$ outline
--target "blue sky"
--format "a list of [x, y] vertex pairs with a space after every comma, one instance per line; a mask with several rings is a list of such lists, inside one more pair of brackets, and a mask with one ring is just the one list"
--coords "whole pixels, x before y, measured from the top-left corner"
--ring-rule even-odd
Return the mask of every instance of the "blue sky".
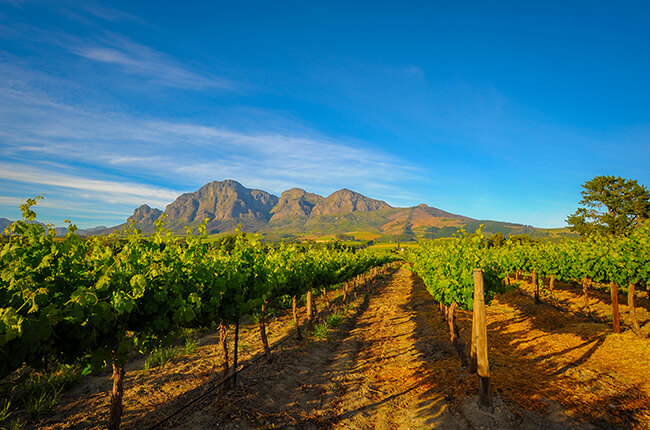
[[21, 199], [46, 194], [38, 210], [41, 219], [61, 226], [67, 217], [81, 227], [120, 224], [142, 202], [162, 209], [183, 192], [194, 191], [206, 182], [231, 178], [276, 194], [297, 186], [324, 195], [345, 187], [400, 207], [422, 203], [475, 218], [517, 222], [542, 227], [558, 227], [577, 206], [582, 182], [601, 174], [620, 175], [650, 186], [650, 4], [646, 2], [405, 2], [210, 2], [198, 3], [96, 2], [0, 0], [0, 217], [16, 219]]

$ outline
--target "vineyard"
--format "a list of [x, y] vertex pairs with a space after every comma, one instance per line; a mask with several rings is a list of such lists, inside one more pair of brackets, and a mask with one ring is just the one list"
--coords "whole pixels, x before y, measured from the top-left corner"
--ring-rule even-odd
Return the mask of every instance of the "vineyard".
[[[611, 292], [612, 304], [611, 317], [614, 331], [620, 334], [619, 288], [626, 292], [629, 311], [629, 326], [635, 333], [640, 334], [641, 328], [637, 319], [634, 302], [637, 286], [644, 288], [650, 284], [650, 223], [646, 222], [627, 237], [590, 236], [585, 240], [567, 240], [558, 244], [547, 242], [519, 242], [510, 240], [496, 246], [490, 244], [479, 229], [472, 236], [461, 230], [456, 237], [445, 241], [424, 242], [416, 249], [410, 252], [408, 258], [417, 274], [422, 278], [434, 299], [446, 307], [455, 304], [463, 309], [473, 309], [474, 295], [473, 269], [482, 269], [486, 285], [485, 296], [487, 303], [498, 293], [505, 292], [513, 274], [515, 281], [519, 281], [522, 273], [530, 274], [535, 302], [540, 302], [540, 292], [553, 299], [555, 287], [557, 282], [572, 283], [577, 282], [581, 283], [584, 300], [584, 312], [590, 316], [589, 295], [589, 286], [607, 284]], [[542, 278], [548, 279], [548, 283], [542, 283]]]
[[[265, 316], [269, 309], [293, 304], [293, 316], [296, 327], [300, 328], [296, 308], [297, 297], [307, 296], [307, 322], [311, 324], [313, 289], [321, 289], [326, 300], [329, 287], [349, 280], [387, 262], [390, 258], [344, 250], [303, 248], [290, 245], [269, 248], [242, 233], [216, 247], [207, 244], [204, 226], [199, 226], [196, 237], [188, 227], [186, 238], [180, 239], [165, 231], [163, 220], [158, 220], [156, 233], [145, 239], [136, 228], [127, 230], [123, 236], [83, 238], [75, 234], [75, 227], [70, 225], [66, 237], [57, 241], [54, 231], [34, 222], [37, 214], [31, 208], [37, 201], [31, 199], [22, 206], [23, 220], [11, 225], [0, 255], [2, 286], [0, 296], [0, 376], [6, 377], [25, 365], [38, 369], [47, 368], [50, 363], [73, 363], [84, 360], [99, 369], [110, 363], [113, 370], [109, 429], [119, 429], [122, 412], [123, 382], [128, 354], [133, 350], [152, 351], [173, 341], [183, 329], [219, 326], [222, 334], [221, 342], [226, 358], [225, 327], [235, 325], [237, 334], [240, 318], [254, 315], [259, 322], [261, 340], [267, 359], [271, 354], [266, 335]], [[233, 367], [237, 367], [237, 347], [235, 343]]]
[[[626, 237], [590, 236], [583, 240], [569, 240], [559, 243], [507, 240], [497, 244], [486, 240], [479, 228], [472, 236], [461, 230], [454, 238], [442, 241], [422, 242], [418, 248], [409, 250], [407, 259], [426, 286], [427, 290], [438, 304], [449, 331], [450, 339], [463, 365], [479, 375], [480, 402], [492, 410], [489, 383], [492, 365], [488, 363], [486, 344], [498, 336], [503, 343], [503, 333], [494, 334], [489, 340], [483, 328], [483, 335], [477, 332], [477, 318], [486, 321], [485, 310], [476, 306], [484, 300], [489, 303], [498, 295], [505, 297], [515, 289], [531, 298], [536, 306], [544, 304], [567, 314], [566, 321], [574, 320], [573, 315], [585, 317], [587, 321], [609, 324], [613, 333], [621, 334], [623, 324], [635, 338], [626, 347], [626, 353], [620, 351], [620, 344], [614, 356], [605, 358], [609, 368], [617, 361], [625, 362], [627, 378], [632, 381], [635, 394], [627, 398], [624, 393], [611, 408], [619, 407], [627, 417], [617, 417], [617, 421], [636, 428], [643, 428], [650, 423], [647, 391], [650, 386], [644, 367], [650, 354], [650, 346], [646, 339], [650, 334], [650, 309], [647, 302], [647, 289], [650, 284], [650, 223], [646, 222]], [[471, 356], [468, 360], [457, 320], [456, 309], [473, 311], [470, 336]], [[582, 339], [593, 345], [577, 362], [584, 361], [592, 357], [606, 339], [602, 333], [592, 330], [586, 333], [581, 329], [576, 329]], [[551, 331], [539, 332], [539, 337], [550, 336], [550, 332], [566, 328], [562, 323], [562, 316], [554, 316]], [[622, 322], [619, 289], [627, 295], [626, 320]], [[638, 285], [646, 292], [644, 306], [638, 311], [636, 306]], [[477, 349], [482, 342], [484, 350], [483, 369], [479, 360], [477, 369]], [[558, 351], [558, 355], [585, 346], [573, 342], [573, 346]], [[569, 364], [559, 372], [566, 372], [575, 366]], [[501, 326], [501, 331], [508, 332], [510, 327]], [[481, 293], [476, 297], [477, 286]], [[531, 375], [530, 381], [537, 379]]]
[[[60, 240], [49, 227], [35, 223], [34, 199], [22, 206], [23, 220], [12, 224], [4, 236], [0, 256], [1, 289], [0, 294], [0, 377], [14, 384], [4, 402], [3, 426], [10, 425], [12, 391], [29, 372], [40, 374], [72, 364], [102, 383], [73, 390], [50, 422], [30, 421], [37, 428], [121, 427], [148, 428], [219, 426], [228, 421], [249, 428], [293, 426], [297, 428], [364, 428], [382, 423], [500, 428], [583, 427], [582, 419], [601, 426], [642, 428], [650, 424], [648, 368], [650, 308], [645, 288], [650, 282], [650, 223], [639, 227], [628, 237], [616, 239], [597, 237], [553, 243], [511, 240], [496, 243], [485, 238], [480, 230], [471, 235], [461, 231], [453, 238], [420, 243], [403, 253], [373, 253], [332, 245], [317, 247], [288, 244], [268, 246], [243, 232], [209, 244], [203, 226], [181, 238], [165, 230], [163, 218], [156, 222], [157, 231], [147, 238], [133, 227], [122, 234], [87, 238], [77, 235], [73, 225]], [[476, 372], [484, 397], [476, 407]], [[619, 305], [618, 290], [627, 296], [626, 305]], [[599, 384], [582, 376], [600, 374]], [[168, 370], [146, 371], [169, 362]], [[608, 337], [602, 327], [622, 334]], [[108, 368], [111, 381], [101, 376]], [[183, 338], [189, 332], [201, 337]], [[548, 417], [549, 404], [556, 410]]]

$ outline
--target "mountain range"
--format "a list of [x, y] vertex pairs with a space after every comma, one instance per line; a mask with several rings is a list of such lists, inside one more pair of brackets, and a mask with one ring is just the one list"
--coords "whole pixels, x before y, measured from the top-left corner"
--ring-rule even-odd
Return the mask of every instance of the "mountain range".
[[[231, 232], [238, 228], [245, 232], [259, 233], [269, 240], [314, 239], [339, 239], [363, 241], [405, 241], [421, 238], [435, 238], [451, 236], [461, 227], [470, 232], [483, 225], [483, 231], [488, 235], [500, 232], [505, 235], [527, 234], [533, 237], [552, 239], [572, 234], [565, 229], [542, 229], [520, 224], [476, 219], [448, 212], [422, 204], [412, 207], [393, 207], [383, 201], [371, 198], [348, 189], [338, 190], [326, 197], [297, 188], [286, 190], [279, 197], [263, 190], [246, 188], [234, 179], [207, 183], [195, 192], [182, 194], [163, 210], [143, 204], [135, 210], [125, 223], [111, 227], [102, 226], [78, 231], [82, 235], [106, 234], [124, 229], [131, 221], [146, 234], [155, 231], [155, 221], [164, 215], [165, 226], [173, 232], [184, 235], [186, 226], [195, 227], [207, 219], [206, 229], [209, 234], [218, 234]], [[0, 232], [13, 221], [4, 218], [0, 218]], [[56, 231], [58, 235], [64, 235], [67, 229], [59, 227]]]
[[238, 226], [242, 231], [261, 234], [271, 240], [288, 239], [313, 239], [337, 237], [342, 239], [361, 240], [403, 241], [418, 238], [433, 238], [450, 236], [462, 227], [471, 232], [483, 223], [485, 233], [526, 234], [539, 237], [556, 235], [553, 231], [525, 225], [494, 221], [478, 220], [448, 212], [422, 204], [412, 207], [392, 207], [384, 201], [373, 199], [348, 189], [341, 189], [326, 197], [297, 188], [290, 189], [277, 196], [259, 189], [248, 189], [235, 180], [212, 181], [194, 192], [182, 194], [163, 210], [145, 205], [136, 208], [126, 223], [111, 227], [99, 227], [79, 232], [88, 235], [108, 233], [125, 228], [128, 222], [134, 222], [144, 233], [155, 231], [154, 222], [164, 214], [165, 226], [173, 232], [184, 234], [186, 226], [195, 227], [207, 218], [206, 230], [210, 234], [233, 232]]

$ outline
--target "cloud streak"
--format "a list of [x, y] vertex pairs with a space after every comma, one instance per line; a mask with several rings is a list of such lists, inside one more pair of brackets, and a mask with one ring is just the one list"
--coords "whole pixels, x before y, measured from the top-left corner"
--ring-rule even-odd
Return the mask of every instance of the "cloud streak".
[[174, 200], [181, 193], [169, 189], [149, 186], [137, 183], [92, 179], [53, 172], [48, 169], [13, 163], [1, 162], [0, 167], [0, 179], [8, 181], [30, 184], [36, 184], [89, 192], [109, 202], [120, 203], [139, 201], [149, 201], [161, 206]]
[[[18, 85], [0, 84], [0, 116], [0, 137], [4, 142], [0, 154], [17, 159], [32, 157], [39, 159], [45, 155], [67, 162], [80, 162], [101, 169], [109, 167], [128, 174], [137, 171], [144, 178], [161, 180], [173, 172], [173, 178], [184, 186], [197, 186], [210, 180], [230, 178], [237, 179], [251, 186], [260, 186], [277, 193], [288, 187], [301, 186], [324, 193], [353, 183], [363, 191], [373, 190], [388, 186], [398, 171], [398, 180], [405, 181], [416, 177], [421, 173], [408, 163], [384, 152], [376, 150], [366, 143], [334, 139], [307, 130], [299, 134], [280, 130], [235, 130], [219, 125], [136, 117], [126, 114], [98, 112], [87, 107], [60, 102], [44, 92]], [[396, 194], [400, 187], [395, 187], [392, 194]], [[285, 129], [293, 128], [289, 123]]]
[[131, 41], [119, 35], [111, 34], [97, 43], [85, 43], [79, 42], [68, 48], [70, 52], [78, 56], [94, 62], [115, 66], [127, 74], [138, 75], [157, 85], [196, 90], [206, 89], [235, 90], [236, 86], [234, 82], [206, 73], [198, 73], [190, 70], [172, 58], [148, 47]]

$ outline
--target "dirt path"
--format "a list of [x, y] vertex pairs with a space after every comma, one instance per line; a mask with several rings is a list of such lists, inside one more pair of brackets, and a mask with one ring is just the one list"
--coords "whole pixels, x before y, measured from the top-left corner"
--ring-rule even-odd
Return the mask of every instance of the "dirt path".
[[444, 393], [436, 389], [435, 374], [427, 365], [434, 360], [450, 360], [456, 367], [453, 351], [447, 341], [427, 335], [416, 321], [419, 307], [432, 309], [431, 300], [419, 304], [410, 303], [412, 286], [409, 272], [403, 267], [396, 274], [377, 280], [365, 291], [360, 291], [355, 301], [348, 307], [345, 318], [335, 333], [326, 341], [311, 340], [304, 346], [290, 345], [275, 352], [272, 363], [261, 363], [241, 374], [242, 385], [234, 392], [222, 392], [212, 402], [194, 410], [187, 418], [177, 423], [177, 428], [204, 428], [208, 426], [222, 426], [226, 428], [270, 428], [274, 427], [363, 429], [368, 428], [467, 428], [461, 420], [448, 411]]
[[536, 429], [591, 428], [569, 418], [559, 406], [547, 416], [526, 411], [514, 403], [507, 407], [497, 395], [493, 415], [478, 410], [475, 397], [462, 389], [476, 383], [475, 377], [462, 368], [432, 299], [419, 279], [403, 266], [393, 274], [375, 282], [348, 308], [347, 317], [338, 330], [328, 341], [311, 341], [305, 346], [290, 345], [275, 353], [273, 362], [256, 365], [241, 375], [242, 385], [235, 391], [223, 392], [194, 410], [181, 420], [176, 421], [176, 428], [192, 428], [221, 427], [231, 429], [275, 428], [318, 429], [412, 429], [423, 428], [459, 429], [474, 428], [503, 429]]

